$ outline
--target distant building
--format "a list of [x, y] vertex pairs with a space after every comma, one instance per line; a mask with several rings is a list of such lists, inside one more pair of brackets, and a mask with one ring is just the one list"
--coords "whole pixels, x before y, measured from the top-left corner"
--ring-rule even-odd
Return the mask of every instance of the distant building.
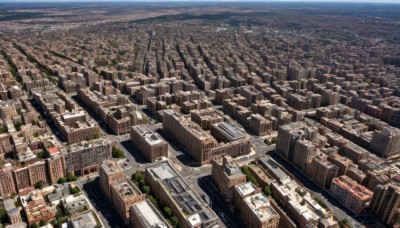
[[206, 164], [211, 162], [211, 160], [222, 155], [229, 155], [233, 157], [249, 154], [251, 147], [250, 138], [246, 137], [243, 139], [234, 141], [227, 143], [218, 144], [217, 140], [199, 126], [181, 115], [180, 115], [172, 110], [165, 110], [163, 118], [163, 129], [186, 148], [190, 156], [194, 158], [200, 165]]

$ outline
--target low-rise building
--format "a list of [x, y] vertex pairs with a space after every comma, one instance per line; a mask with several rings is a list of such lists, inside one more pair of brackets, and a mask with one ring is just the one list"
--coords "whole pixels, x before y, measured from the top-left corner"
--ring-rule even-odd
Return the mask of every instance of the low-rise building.
[[77, 193], [77, 194], [64, 197], [61, 201], [64, 208], [67, 211], [71, 214], [76, 214], [84, 211], [89, 209], [90, 207], [85, 197], [82, 193]]

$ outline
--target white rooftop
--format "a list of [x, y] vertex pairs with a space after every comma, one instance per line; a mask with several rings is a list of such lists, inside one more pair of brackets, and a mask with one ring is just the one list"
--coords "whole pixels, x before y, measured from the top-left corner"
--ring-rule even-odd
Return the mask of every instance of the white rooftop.
[[246, 183], [238, 185], [236, 187], [239, 192], [242, 196], [247, 195], [255, 191], [255, 189], [254, 185], [250, 182], [246, 182]]
[[143, 222], [151, 227], [163, 228], [167, 228], [167, 226], [161, 217], [153, 208], [150, 204], [152, 203], [148, 200], [144, 200], [134, 204], [132, 206], [136, 212], [137, 213], [138, 213]]

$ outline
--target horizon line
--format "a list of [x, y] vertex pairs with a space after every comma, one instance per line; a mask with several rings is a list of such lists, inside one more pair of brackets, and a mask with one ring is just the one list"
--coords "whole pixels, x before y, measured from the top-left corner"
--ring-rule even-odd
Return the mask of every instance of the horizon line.
[[344, 4], [349, 3], [362, 3], [385, 4], [389, 3], [394, 4], [400, 4], [400, 0], [339, 0], [248, 0], [250, 1], [242, 0], [13, 0], [0, 0], [0, 4], [3, 3], [11, 4], [14, 3], [105, 3], [109, 2], [116, 3], [160, 3], [176, 2], [185, 3], [340, 3]]

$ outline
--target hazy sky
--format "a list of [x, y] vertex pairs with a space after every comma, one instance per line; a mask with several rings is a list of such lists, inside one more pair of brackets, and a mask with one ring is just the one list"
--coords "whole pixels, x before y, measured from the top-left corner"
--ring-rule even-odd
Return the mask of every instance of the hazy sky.
[[198, 1], [207, 2], [246, 2], [250, 1], [255, 2], [341, 2], [345, 3], [357, 2], [380, 3], [400, 3], [400, 0], [246, 0], [192, 0], [0, 0], [0, 4], [2, 2], [58, 2], [108, 2], [112, 1], [129, 2], [169, 2], [167, 1], [174, 2], [194, 2]]

